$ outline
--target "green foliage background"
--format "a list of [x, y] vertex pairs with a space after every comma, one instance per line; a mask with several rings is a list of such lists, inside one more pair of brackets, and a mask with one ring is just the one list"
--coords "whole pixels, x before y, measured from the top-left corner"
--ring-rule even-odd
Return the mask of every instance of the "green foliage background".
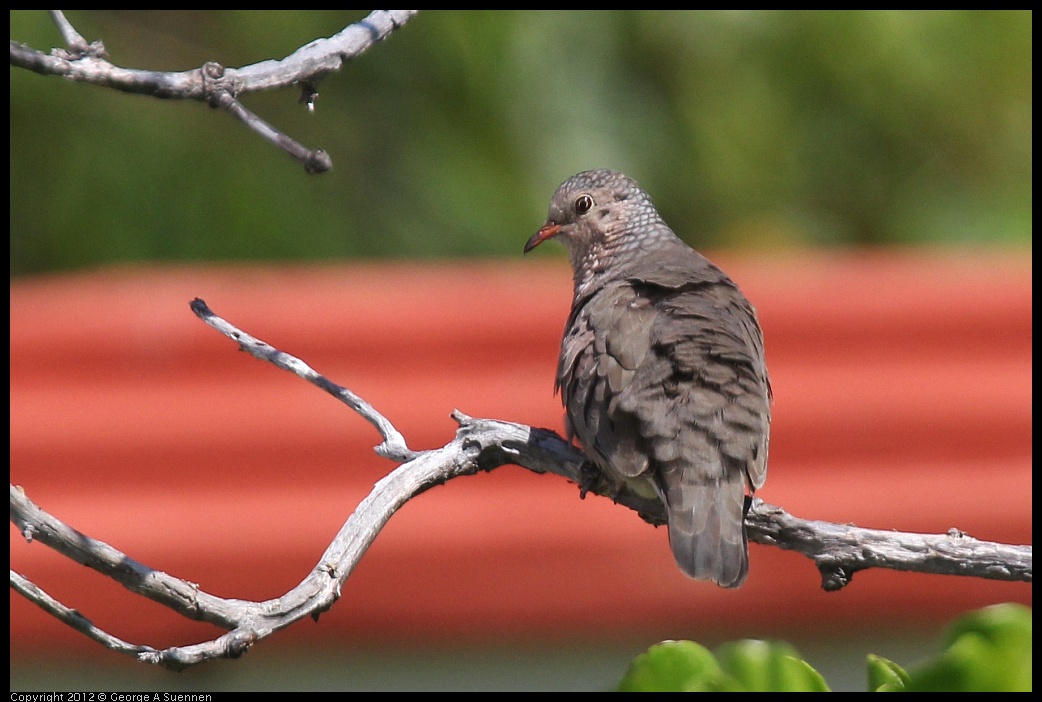
[[[11, 69], [11, 275], [15, 276], [128, 261], [172, 261], [519, 256], [521, 245], [542, 221], [551, 193], [564, 178], [588, 167], [616, 167], [641, 181], [678, 233], [697, 248], [745, 247], [766, 253], [782, 247], [937, 243], [1030, 246], [1032, 158], [1031, 15], [1029, 11], [843, 12], [741, 11], [426, 11], [321, 85], [316, 114], [309, 114], [290, 90], [244, 96], [244, 104], [308, 147], [328, 150], [335, 170], [314, 177], [225, 114], [198, 103], [156, 100]], [[102, 39], [113, 62], [126, 67], [185, 71], [212, 59], [232, 67], [284, 56], [313, 39], [336, 33], [369, 11], [68, 11], [68, 18], [88, 40]], [[11, 38], [44, 50], [63, 44], [46, 11], [11, 11]]]
[[[949, 627], [944, 639], [944, 651], [934, 658], [920, 662], [907, 671], [895, 662], [874, 654], [867, 655], [868, 691], [967, 692], [1030, 692], [1032, 688], [1032, 610], [1020, 604], [1006, 603], [983, 608], [962, 615]], [[617, 689], [624, 692], [666, 691], [801, 692], [830, 691], [826, 681], [788, 644], [774, 641], [742, 640], [723, 644], [715, 655], [703, 646], [691, 641], [667, 641], [653, 646], [633, 661]]]

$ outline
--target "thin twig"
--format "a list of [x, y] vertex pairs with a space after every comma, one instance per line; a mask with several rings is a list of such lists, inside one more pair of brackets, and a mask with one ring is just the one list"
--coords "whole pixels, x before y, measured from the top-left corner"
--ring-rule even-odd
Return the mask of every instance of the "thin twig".
[[[210, 101], [213, 106], [222, 108], [241, 121], [263, 138], [289, 154], [304, 165], [306, 171], [311, 174], [322, 173], [332, 168], [332, 161], [326, 152], [320, 149], [310, 150], [273, 127], [247, 108], [227, 91], [217, 90]], [[219, 65], [211, 63], [204, 67], [204, 72], [224, 70]]]
[[49, 11], [54, 22], [62, 35], [68, 49], [66, 56], [73, 60], [89, 55], [104, 56], [104, 47], [98, 42], [92, 45], [78, 32], [66, 18], [63, 12], [58, 9]]
[[110, 649], [122, 653], [137, 656], [143, 653], [152, 653], [156, 650], [148, 646], [135, 645], [111, 635], [97, 627], [79, 612], [60, 603], [26, 578], [11, 569], [11, 588], [60, 621]]
[[420, 455], [408, 447], [405, 439], [389, 420], [363, 399], [348, 389], [329, 380], [296, 357], [281, 351], [239, 329], [212, 312], [203, 300], [197, 298], [189, 304], [193, 312], [203, 321], [227, 337], [239, 344], [240, 348], [259, 359], [264, 360], [293, 373], [322, 389], [348, 406], [372, 424], [383, 437], [383, 442], [374, 449], [378, 455], [400, 462], [410, 460]]

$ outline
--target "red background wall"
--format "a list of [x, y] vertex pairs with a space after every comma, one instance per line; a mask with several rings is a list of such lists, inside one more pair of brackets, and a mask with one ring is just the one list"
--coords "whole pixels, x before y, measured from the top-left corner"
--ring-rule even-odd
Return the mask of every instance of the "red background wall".
[[[193, 317], [187, 303], [197, 295], [228, 320], [304, 361], [374, 403], [418, 449], [442, 446], [454, 433], [451, 410], [559, 429], [562, 409], [551, 391], [560, 334], [570, 300], [570, 273], [561, 258], [542, 257], [518, 262], [250, 268], [132, 268], [11, 282], [11, 479], [44, 509], [146, 564], [192, 581], [216, 596], [275, 598], [301, 580], [360, 499], [394, 465], [371, 452], [379, 437], [365, 421], [305, 382], [250, 357]], [[799, 516], [876, 528], [941, 533], [953, 526], [984, 540], [1031, 543], [1031, 266], [1025, 254], [915, 252], [782, 254], [757, 260], [716, 257], [759, 309], [775, 396], [771, 461], [763, 498]], [[752, 544], [750, 580], [739, 591], [728, 591], [686, 579], [674, 566], [665, 534], [601, 497], [579, 501], [575, 485], [505, 466], [490, 474], [458, 479], [418, 497], [393, 518], [318, 626], [295, 625], [277, 637], [427, 641], [510, 637], [575, 639], [632, 634], [654, 638], [871, 626], [915, 626], [998, 601], [1031, 602], [1031, 584], [875, 571], [862, 572], [840, 593], [822, 593], [814, 565], [794, 553]], [[36, 544], [28, 544], [11, 528], [11, 567], [118, 636], [159, 647], [194, 642], [217, 632], [210, 626], [183, 620]], [[11, 650], [56, 646], [98, 647], [11, 593]]]

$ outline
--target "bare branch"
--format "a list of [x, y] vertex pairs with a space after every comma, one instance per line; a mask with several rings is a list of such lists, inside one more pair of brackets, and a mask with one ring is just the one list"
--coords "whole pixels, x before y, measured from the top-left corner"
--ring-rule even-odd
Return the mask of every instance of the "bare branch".
[[[197, 585], [145, 566], [105, 543], [81, 534], [33, 504], [18, 486], [11, 485], [11, 519], [27, 540], [40, 542], [187, 617], [213, 623], [229, 631], [210, 641], [160, 650], [144, 645], [129, 643], [103, 631], [12, 570], [10, 587], [49, 613], [112, 650], [133, 655], [146, 662], [178, 670], [210, 659], [239, 657], [255, 643], [306, 616], [317, 617], [339, 598], [343, 584], [390, 518], [411, 498], [451, 479], [513, 463], [535, 472], [557, 474], [581, 485], [581, 495], [592, 492], [634, 510], [650, 524], [665, 524], [665, 511], [660, 501], [644, 498], [590, 467], [581, 451], [551, 431], [493, 419], [474, 419], [456, 410], [452, 417], [460, 424], [454, 439], [440, 449], [414, 453], [391, 422], [351, 391], [330, 381], [300, 360], [250, 336], [214, 314], [201, 299], [195, 299], [190, 307], [205, 322], [233, 340], [252, 355], [293, 373], [335, 396], [372, 423], [385, 438], [376, 451], [403, 463], [381, 480], [348, 518], [315, 567], [300, 584], [279, 598], [261, 602], [219, 598], [202, 591]], [[942, 535], [890, 532], [801, 519], [756, 498], [749, 502], [746, 521], [750, 541], [799, 552], [811, 558], [822, 575], [824, 590], [836, 590], [848, 584], [856, 571], [873, 567], [1024, 582], [1032, 582], [1031, 547], [978, 541], [954, 529]]]
[[[187, 616], [219, 624], [231, 631], [211, 641], [163, 650], [128, 643], [96, 628], [77, 613], [73, 613], [26, 579], [11, 571], [11, 586], [23, 596], [95, 640], [116, 651], [135, 655], [142, 661], [177, 669], [216, 658], [237, 657], [258, 641], [304, 617], [317, 617], [339, 598], [342, 585], [392, 515], [412, 497], [455, 477], [472, 474], [491, 467], [481, 466], [475, 444], [464, 429], [444, 448], [418, 454], [375, 484], [373, 491], [359, 504], [308, 576], [296, 587], [278, 598], [262, 602], [222, 599], [202, 592], [197, 586], [143, 566], [104, 542], [92, 539], [68, 527], [30, 501], [19, 487], [11, 485], [11, 519], [27, 539], [41, 542], [84, 564], [116, 579], [125, 587], [166, 605]], [[194, 607], [186, 611], [181, 592], [195, 593]], [[121, 578], [118, 564], [133, 575]], [[550, 460], [544, 455], [537, 460]]]
[[150, 647], [131, 644], [96, 627], [92, 622], [77, 611], [63, 605], [34, 584], [11, 569], [11, 588], [61, 621], [111, 650], [136, 656], [143, 653], [151, 653], [156, 650]]
[[959, 575], [998, 580], [1032, 582], [1032, 547], [997, 543], [977, 540], [954, 528], [943, 534], [924, 534], [879, 530], [797, 518], [778, 507], [755, 499], [746, 517], [746, 524], [751, 541], [802, 553], [813, 560], [821, 573], [823, 590], [838, 590], [850, 583], [855, 572], [871, 568], [949, 575]]
[[52, 16], [67, 43], [67, 49], [53, 49], [49, 55], [14, 40], [10, 41], [10, 64], [45, 75], [57, 75], [73, 81], [103, 86], [126, 92], [168, 99], [188, 99], [202, 101], [228, 111], [277, 146], [304, 164], [308, 173], [319, 173], [331, 169], [332, 161], [324, 151], [307, 149], [251, 113], [237, 101], [240, 94], [297, 85], [303, 86], [309, 110], [313, 110], [316, 83], [326, 74], [339, 70], [346, 61], [357, 57], [407, 22], [416, 14], [417, 10], [378, 10], [331, 37], [312, 41], [281, 60], [268, 60], [238, 68], [226, 68], [215, 62], [207, 62], [203, 67], [181, 72], [168, 72], [123, 68], [108, 62], [102, 42], [88, 43], [72, 26], [60, 11], [52, 11]]
[[197, 298], [189, 304], [194, 313], [207, 324], [239, 344], [240, 348], [261, 360], [265, 360], [310, 382], [346, 404], [374, 426], [383, 437], [384, 441], [374, 449], [378, 455], [400, 462], [414, 459], [419, 454], [409, 449], [404, 438], [391, 422], [368, 403], [348, 389], [334, 383], [315, 371], [298, 358], [283, 352], [244, 332], [213, 313], [202, 299]]
[[10, 498], [11, 520], [29, 542], [36, 541], [44, 544], [73, 560], [115, 580], [128, 589], [155, 601], [191, 619], [206, 621], [224, 627], [234, 626], [242, 612], [228, 610], [227, 605], [238, 601], [214, 597], [200, 591], [196, 585], [141, 564], [108, 544], [85, 535], [41, 509], [28, 498], [20, 487], [11, 485]]

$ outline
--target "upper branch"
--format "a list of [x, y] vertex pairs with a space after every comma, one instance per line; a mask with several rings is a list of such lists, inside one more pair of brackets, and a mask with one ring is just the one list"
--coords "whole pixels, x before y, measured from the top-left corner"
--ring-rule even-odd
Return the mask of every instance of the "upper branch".
[[303, 163], [308, 173], [322, 173], [332, 168], [332, 160], [324, 150], [306, 148], [255, 115], [239, 102], [238, 96], [244, 93], [296, 85], [301, 86], [309, 110], [313, 109], [317, 82], [328, 73], [339, 70], [345, 61], [355, 58], [411, 19], [417, 10], [378, 10], [333, 36], [310, 42], [283, 59], [263, 61], [238, 68], [227, 68], [217, 62], [209, 61], [199, 68], [178, 72], [155, 71], [120, 67], [110, 62], [101, 41], [88, 44], [59, 10], [51, 14], [67, 44], [66, 49], [53, 49], [49, 55], [15, 40], [10, 40], [10, 64], [45, 75], [56, 75], [71, 80], [164, 99], [188, 99], [207, 102], [211, 106], [226, 110], [264, 138]]
[[340, 69], [343, 63], [360, 55], [410, 20], [418, 12], [414, 10], [378, 10], [333, 36], [312, 41], [281, 60], [267, 60], [238, 68], [225, 67], [218, 77], [204, 76], [201, 68], [177, 72], [155, 71], [120, 67], [104, 59], [104, 51], [89, 52], [85, 41], [59, 13], [55, 16], [69, 45], [68, 50], [56, 49], [47, 54], [11, 39], [10, 64], [45, 75], [57, 75], [74, 81], [100, 85], [122, 91], [161, 98], [209, 101], [215, 92], [223, 90], [236, 97], [242, 93], [285, 87], [307, 81], [314, 82], [326, 74]]

